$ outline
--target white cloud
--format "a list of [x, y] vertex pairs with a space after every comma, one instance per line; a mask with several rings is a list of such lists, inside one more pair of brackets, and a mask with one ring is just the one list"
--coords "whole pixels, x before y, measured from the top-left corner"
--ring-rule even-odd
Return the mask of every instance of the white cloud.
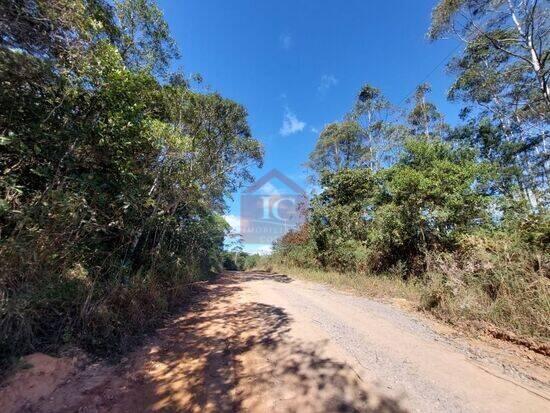
[[295, 114], [288, 108], [286, 108], [283, 120], [283, 123], [279, 131], [282, 136], [287, 136], [295, 133], [300, 132], [305, 128], [306, 124], [305, 122], [299, 120]]
[[264, 255], [268, 255], [272, 253], [272, 245], [268, 244], [245, 244], [244, 248], [245, 252], [252, 254], [258, 254], [264, 256]]
[[279, 36], [279, 42], [281, 47], [285, 50], [289, 50], [292, 46], [293, 40], [291, 35], [287, 33], [284, 33]]
[[319, 130], [317, 128], [313, 127], [311, 127], [310, 130], [312, 133], [317, 134], [319, 133]]
[[257, 192], [262, 195], [275, 196], [277, 196], [281, 194], [279, 190], [270, 182], [268, 182], [262, 186]]
[[271, 245], [265, 245], [259, 248], [258, 247], [257, 253], [260, 255], [269, 255], [271, 254], [273, 250]]
[[224, 218], [231, 227], [232, 231], [232, 233], [240, 233], [240, 229], [241, 219], [239, 216], [233, 215], [223, 215]]
[[318, 87], [318, 92], [323, 94], [327, 92], [330, 88], [335, 86], [338, 84], [339, 80], [333, 75], [328, 75], [326, 74], [321, 77], [320, 83]]

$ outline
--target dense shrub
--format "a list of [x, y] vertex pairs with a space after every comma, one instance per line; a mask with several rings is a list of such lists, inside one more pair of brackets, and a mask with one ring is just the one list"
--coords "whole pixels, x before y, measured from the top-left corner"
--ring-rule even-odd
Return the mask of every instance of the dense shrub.
[[310, 226], [306, 223], [295, 230], [291, 230], [274, 243], [274, 253], [271, 259], [281, 264], [316, 268], [319, 264], [317, 250], [311, 238], [310, 231]]
[[[452, 248], [459, 236], [489, 221], [486, 208], [490, 199], [485, 193], [483, 183], [488, 175], [489, 169], [476, 161], [473, 152], [452, 148], [446, 144], [436, 141], [412, 140], [406, 143], [401, 159], [393, 166], [374, 174], [368, 169], [347, 169], [331, 174], [325, 174], [321, 180], [323, 191], [313, 199], [310, 213], [311, 233], [319, 261], [323, 266], [343, 271], [358, 270], [383, 271], [399, 262], [405, 262], [412, 273], [422, 271], [425, 265], [424, 256], [428, 251]], [[281, 244], [292, 245], [284, 237]]]
[[251, 178], [247, 166], [262, 163], [261, 145], [251, 136], [244, 107], [215, 93], [203, 94], [192, 91], [183, 75], [167, 75], [168, 63], [176, 50], [160, 11], [152, 1], [31, 0], [23, 2], [9, 0], [1, 4], [2, 30], [0, 37], [0, 291], [0, 360], [37, 350], [54, 350], [67, 343], [75, 343], [97, 352], [108, 354], [128, 347], [140, 333], [152, 327], [188, 294], [191, 283], [221, 268], [224, 237], [229, 227], [222, 217], [226, 195]]
[[234, 271], [241, 271], [254, 268], [257, 264], [259, 262], [260, 256], [259, 254], [250, 254], [246, 252], [240, 251], [236, 252], [232, 251], [225, 251], [223, 254], [223, 268], [227, 270]]
[[467, 235], [462, 238], [456, 250], [445, 253], [435, 253], [430, 256], [426, 289], [422, 300], [423, 306], [444, 318], [453, 320], [480, 321], [488, 321], [497, 326], [524, 336], [530, 336], [548, 340], [550, 339], [550, 270], [549, 250], [541, 249], [518, 239], [514, 234], [499, 232], [490, 234]]

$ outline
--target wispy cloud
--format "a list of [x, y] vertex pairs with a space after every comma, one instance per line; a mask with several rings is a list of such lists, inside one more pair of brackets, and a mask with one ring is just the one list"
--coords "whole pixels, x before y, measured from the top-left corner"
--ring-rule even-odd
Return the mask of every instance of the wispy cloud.
[[310, 130], [312, 133], [317, 134], [319, 133], [319, 130], [317, 128], [313, 127], [311, 127]]
[[272, 253], [272, 248], [271, 244], [261, 244], [249, 243], [245, 243], [244, 247], [244, 251], [250, 254], [268, 255]]
[[272, 196], [276, 196], [280, 195], [280, 191], [270, 182], [268, 182], [262, 186], [258, 191], [259, 194], [264, 195]]
[[241, 221], [241, 220], [240, 216], [232, 215], [225, 215], [223, 216], [226, 221], [231, 227], [231, 232], [235, 234], [236, 234], [240, 233]]
[[282, 136], [287, 136], [295, 133], [300, 132], [305, 128], [306, 124], [305, 122], [299, 120], [295, 114], [287, 107], [284, 114], [283, 123], [279, 131]]
[[326, 74], [321, 77], [320, 83], [318, 87], [318, 92], [322, 94], [326, 93], [329, 89], [337, 85], [339, 81], [334, 75], [328, 75]]
[[285, 50], [289, 50], [292, 46], [293, 40], [291, 35], [287, 33], [282, 33], [279, 37], [279, 42], [281, 47]]
[[266, 255], [270, 255], [273, 251], [272, 245], [267, 244], [259, 247], [256, 251], [259, 255], [265, 256]]

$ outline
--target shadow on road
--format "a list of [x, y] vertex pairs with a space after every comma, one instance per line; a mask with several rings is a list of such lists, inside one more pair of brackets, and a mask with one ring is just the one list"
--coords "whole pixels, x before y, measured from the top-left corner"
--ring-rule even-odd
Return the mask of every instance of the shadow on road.
[[[297, 342], [288, 336], [291, 320], [282, 308], [259, 303], [234, 303], [233, 296], [241, 289], [240, 283], [265, 279], [287, 283], [293, 280], [289, 277], [270, 273], [254, 272], [228, 274], [210, 285], [187, 311], [186, 315], [177, 320], [162, 332], [156, 344], [151, 347], [150, 356], [141, 370], [146, 372], [144, 385], [141, 390], [142, 399], [138, 404], [149, 410], [178, 411], [259, 411], [271, 405], [270, 410], [293, 412], [402, 412], [397, 400], [385, 398], [374, 398], [365, 390], [356, 374], [346, 365], [323, 356], [318, 345]], [[245, 357], [252, 349], [256, 355], [256, 360]], [[253, 361], [254, 365], [243, 365], [243, 360]]]
[[245, 282], [265, 280], [286, 283], [293, 281], [289, 277], [265, 272], [241, 273], [228, 273], [203, 287], [181, 316], [166, 324], [148, 344], [132, 354], [126, 362], [114, 369], [105, 367], [89, 368], [31, 411], [49, 412], [54, 411], [132, 412], [154, 411], [173, 412], [369, 412], [403, 412], [398, 401], [387, 397], [380, 397], [369, 391], [350, 367], [332, 359], [323, 353], [323, 343], [307, 343], [294, 339], [289, 332], [293, 321], [283, 309], [276, 306], [236, 299]]

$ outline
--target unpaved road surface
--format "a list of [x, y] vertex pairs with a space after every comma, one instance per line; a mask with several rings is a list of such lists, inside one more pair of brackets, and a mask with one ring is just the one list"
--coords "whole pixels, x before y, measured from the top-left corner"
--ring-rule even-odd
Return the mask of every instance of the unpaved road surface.
[[324, 286], [292, 279], [288, 276], [261, 272], [226, 273], [217, 281], [206, 285], [191, 305], [173, 319], [143, 346], [117, 365], [81, 361], [78, 357], [57, 359], [35, 354], [27, 361], [35, 367], [19, 371], [0, 388], [0, 404], [2, 411], [45, 412], [121, 412], [164, 411], [199, 412], [403, 412], [550, 412], [550, 377], [547, 359], [503, 343], [496, 345], [462, 337], [451, 329], [392, 305], [332, 290]]

